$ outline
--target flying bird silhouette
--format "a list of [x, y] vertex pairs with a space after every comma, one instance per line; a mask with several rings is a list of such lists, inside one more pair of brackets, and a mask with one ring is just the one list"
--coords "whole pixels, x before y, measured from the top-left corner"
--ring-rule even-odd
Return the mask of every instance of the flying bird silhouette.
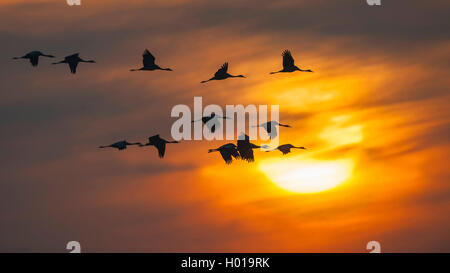
[[292, 56], [290, 51], [289, 50], [285, 50], [282, 54], [283, 58], [283, 69], [279, 71], [273, 72], [272, 72], [269, 74], [281, 73], [298, 71], [305, 72], [313, 72], [311, 69], [303, 70], [297, 67], [294, 63], [294, 59]]
[[228, 143], [228, 144], [223, 145], [216, 149], [209, 149], [208, 153], [216, 152], [216, 151], [220, 152], [221, 155], [224, 160], [225, 160], [226, 164], [231, 164], [234, 157], [236, 159], [240, 158], [239, 152], [238, 151], [236, 145], [232, 143]]
[[59, 62], [52, 63], [52, 64], [56, 64], [67, 63], [69, 66], [70, 70], [72, 74], [76, 74], [77, 67], [80, 62], [87, 63], [97, 63], [93, 60], [84, 60], [79, 57], [79, 53], [78, 53], [65, 57], [65, 59]]
[[253, 162], [254, 158], [253, 149], [262, 148], [268, 148], [268, 146], [267, 145], [259, 146], [254, 144], [249, 141], [249, 136], [244, 134], [242, 138], [242, 136], [238, 138], [237, 145], [237, 149], [239, 153], [241, 159], [242, 159], [248, 162]]
[[155, 57], [150, 53], [151, 52], [147, 49], [146, 48], [142, 56], [143, 58], [143, 67], [138, 69], [132, 69], [129, 71], [150, 71], [157, 70], [172, 71], [172, 69], [168, 68], [162, 68], [159, 66], [155, 64]]
[[110, 145], [105, 146], [101, 146], [98, 148], [115, 148], [119, 150], [122, 150], [127, 149], [127, 146], [136, 145], [142, 146], [140, 145], [143, 145], [139, 142], [134, 143], [130, 143], [125, 140], [121, 141], [114, 143]]
[[208, 123], [209, 121], [214, 119], [218, 120], [219, 118], [224, 119], [230, 119], [232, 118], [224, 117], [220, 116], [215, 114], [216, 113], [211, 113], [211, 115], [209, 116], [205, 116], [201, 118], [203, 119], [192, 121], [192, 123], [196, 122], [201, 121], [206, 125], [207, 125], [210, 130], [210, 131], [214, 133], [216, 129], [216, 123], [219, 124], [218, 122], [210, 123]]
[[201, 81], [201, 83], [205, 83], [214, 80], [223, 80], [229, 78], [235, 78], [239, 77], [241, 78], [245, 78], [245, 76], [241, 75], [236, 75], [238, 76], [231, 75], [227, 72], [228, 70], [228, 62], [227, 62], [223, 64], [221, 68], [217, 70], [217, 72], [213, 75], [215, 76], [209, 79], [210, 80]]
[[266, 151], [267, 152], [276, 151], [274, 150], [279, 150], [281, 151], [283, 155], [285, 155], [291, 152], [291, 149], [295, 148], [298, 149], [302, 149], [306, 150], [306, 148], [304, 147], [298, 147], [294, 146], [291, 144], [283, 144], [285, 145], [281, 145], [276, 148], [272, 150]]
[[154, 146], [158, 150], [158, 154], [160, 158], [163, 158], [165, 154], [166, 144], [169, 143], [178, 143], [178, 141], [168, 141], [161, 138], [160, 137], [159, 135], [155, 135], [148, 138], [149, 142], [143, 145], [142, 144], [140, 145], [141, 147], [146, 146]]
[[263, 127], [266, 131], [271, 139], [276, 137], [278, 135], [276, 126], [279, 126], [291, 128], [291, 126], [289, 125], [281, 124], [276, 121], [271, 121], [255, 126], [258, 127]]
[[39, 51], [32, 51], [21, 57], [15, 57], [12, 59], [29, 59], [30, 62], [33, 67], [35, 67], [38, 65], [39, 59], [40, 56], [45, 57], [53, 58], [56, 56], [50, 55], [46, 55]]

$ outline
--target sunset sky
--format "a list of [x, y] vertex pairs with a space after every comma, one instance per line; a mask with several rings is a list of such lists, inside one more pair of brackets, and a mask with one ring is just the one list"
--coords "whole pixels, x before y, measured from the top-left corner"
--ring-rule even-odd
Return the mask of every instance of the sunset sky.
[[[64, 0], [1, 0], [0, 5], [0, 160], [0, 252], [65, 252], [66, 242], [80, 241], [84, 252], [366, 252], [367, 241], [379, 241], [383, 252], [450, 252], [450, 106], [450, 1], [382, 0], [382, 7], [368, 6], [365, 0], [336, 1], [332, 0], [234, 0], [222, 1], [200, 0], [82, 0], [82, 7], [69, 7]], [[203, 105], [280, 105], [280, 121], [293, 127], [280, 129], [280, 143], [307, 147], [284, 156], [278, 151], [268, 153], [255, 150], [255, 163], [238, 161], [226, 166], [219, 154], [208, 153], [208, 149], [220, 147], [228, 141], [185, 141], [167, 146], [165, 159], [159, 159], [153, 147], [130, 147], [124, 151], [97, 148], [123, 139], [145, 142], [148, 136], [158, 134], [169, 140], [173, 119], [170, 115], [172, 107], [179, 104], [193, 105], [193, 96], [203, 96]], [[300, 68], [311, 68], [315, 73], [268, 74], [281, 68], [281, 52], [289, 48]], [[141, 66], [141, 54], [146, 47], [155, 55], [157, 63], [175, 71], [128, 72]], [[97, 64], [80, 64], [76, 75], [70, 74], [67, 65], [54, 66], [50, 63], [77, 52], [83, 58], [96, 60]], [[248, 77], [199, 84], [209, 78], [227, 60], [230, 64], [229, 73]], [[41, 58], [36, 69], [26, 60], [11, 60], [33, 50], [55, 55], [56, 59]], [[323, 181], [337, 185], [319, 192], [294, 192], [298, 182], [315, 189]]]

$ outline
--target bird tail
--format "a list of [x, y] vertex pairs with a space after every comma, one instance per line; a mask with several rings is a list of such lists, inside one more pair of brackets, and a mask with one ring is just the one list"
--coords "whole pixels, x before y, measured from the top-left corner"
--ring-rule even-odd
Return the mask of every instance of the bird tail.
[[168, 143], [180, 143], [177, 141], [168, 141]]

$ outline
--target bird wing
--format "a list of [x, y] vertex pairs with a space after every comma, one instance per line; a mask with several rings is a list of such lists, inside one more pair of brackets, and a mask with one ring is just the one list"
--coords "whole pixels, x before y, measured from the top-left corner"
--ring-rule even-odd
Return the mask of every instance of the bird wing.
[[289, 146], [287, 145], [282, 145], [277, 148], [283, 153], [283, 155], [290, 153], [291, 150]]
[[238, 140], [237, 143], [237, 149], [241, 158], [249, 162], [250, 162], [254, 161], [254, 157], [252, 147], [251, 149], [251, 145], [248, 139], [244, 140]]
[[75, 53], [75, 54], [65, 57], [65, 60], [68, 61], [79, 58], [79, 53]]
[[160, 135], [156, 135], [148, 138], [150, 143], [157, 148], [159, 157], [162, 158], [164, 157], [165, 153], [166, 142], [162, 139], [158, 136]]
[[216, 117], [210, 118], [212, 117], [204, 117], [203, 123], [204, 121], [204, 123], [213, 134], [217, 128], [218, 129], [219, 129], [221, 125], [220, 126], [220, 122]]
[[271, 139], [276, 138], [277, 136], [277, 128], [273, 125], [269, 125], [270, 130], [269, 128], [268, 133], [268, 134]]
[[229, 149], [220, 149], [220, 153], [223, 159], [225, 160], [226, 164], [231, 164], [232, 162], [232, 157], [231, 150]]
[[283, 57], [283, 67], [286, 68], [294, 66], [294, 60], [292, 56], [290, 51], [289, 50], [285, 50], [282, 55]]
[[31, 55], [29, 59], [32, 65], [32, 66], [36, 66], [38, 65], [39, 57], [38, 55]]
[[231, 153], [231, 154], [235, 159], [239, 159], [240, 157], [240, 155], [237, 149], [236, 148], [235, 146], [233, 149], [230, 149]]
[[68, 63], [71, 71], [71, 73], [75, 74], [76, 73], [77, 65], [78, 67], [78, 62], [76, 61], [72, 61]]
[[272, 120], [261, 125], [264, 128], [271, 139], [276, 137], [277, 135], [277, 130], [275, 126], [272, 122]]
[[248, 149], [240, 149], [239, 152], [241, 158], [249, 162], [253, 162], [254, 161], [254, 157], [253, 150], [250, 148], [246, 148]]
[[119, 150], [123, 150], [127, 148], [126, 142], [125, 141], [122, 141], [114, 143], [113, 144], [109, 146], [114, 147], [118, 149]]
[[150, 52], [148, 49], [146, 49], [143, 54], [143, 66], [146, 67], [150, 67], [154, 65], [155, 65], [155, 58]]
[[218, 70], [215, 74], [216, 77], [226, 74], [228, 69], [228, 62], [227, 62], [223, 64], [219, 70], [218, 68]]
[[236, 146], [232, 143], [228, 143], [220, 147], [220, 149], [223, 149], [228, 151], [231, 155], [233, 157], [236, 159], [240, 158], [240, 156]]
[[156, 144], [155, 145], [156, 149], [157, 147], [159, 157], [162, 158], [163, 158], [165, 154], [165, 151], [166, 143], [161, 141]]

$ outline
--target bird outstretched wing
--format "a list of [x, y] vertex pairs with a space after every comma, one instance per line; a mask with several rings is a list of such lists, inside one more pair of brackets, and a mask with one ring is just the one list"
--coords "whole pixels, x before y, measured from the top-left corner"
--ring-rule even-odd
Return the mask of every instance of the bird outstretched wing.
[[231, 163], [233, 158], [238, 159], [240, 158], [240, 156], [236, 146], [235, 145], [230, 143], [231, 144], [226, 144], [222, 146], [221, 145], [220, 152], [221, 154], [226, 163], [229, 164]]
[[281, 154], [285, 155], [291, 152], [291, 147], [290, 149], [289, 145], [282, 145], [277, 148], [283, 153]]
[[242, 148], [242, 146], [240, 149], [238, 148], [239, 153], [241, 158], [246, 161], [249, 162], [253, 162], [254, 160], [254, 156], [253, 151], [250, 147], [246, 148]]
[[160, 158], [163, 158], [165, 154], [165, 152], [166, 144], [163, 142], [158, 143], [157, 145], [155, 145], [158, 151], [158, 154]]
[[31, 55], [29, 59], [32, 65], [32, 66], [36, 66], [38, 65], [39, 57], [40, 56], [34, 55], [32, 57]]
[[259, 125], [265, 129], [271, 139], [276, 137], [277, 135], [277, 130], [275, 126], [272, 121], [270, 121]]
[[219, 70], [218, 68], [218, 70], [215, 74], [216, 77], [226, 74], [228, 69], [228, 62], [227, 62], [223, 64]]
[[74, 62], [70, 62], [68, 63], [71, 71], [71, 73], [75, 74], [76, 73], [77, 65], [78, 67], [78, 62], [76, 61]]
[[283, 57], [283, 66], [284, 68], [288, 68], [294, 66], [294, 60], [292, 56], [290, 51], [289, 50], [285, 50], [282, 55]]
[[75, 54], [67, 56], [66, 58], [65, 56], [65, 60], [68, 61], [75, 59], [79, 57], [79, 53], [75, 53]]
[[166, 143], [164, 140], [159, 137], [159, 135], [157, 135], [149, 137], [149, 143], [151, 143], [157, 148], [159, 157], [162, 158], [163, 158], [165, 153]]
[[222, 149], [224, 150], [220, 150], [220, 153], [222, 157], [226, 163], [227, 164], [231, 164], [232, 162], [232, 156], [231, 154], [232, 150], [228, 149]]
[[144, 67], [151, 67], [151, 66], [155, 65], [155, 58], [150, 52], [148, 49], [146, 49], [143, 54], [143, 63]]
[[246, 134], [244, 140], [240, 139], [237, 142], [237, 149], [241, 158], [249, 162], [253, 162], [254, 160], [254, 156], [252, 148], [252, 144], [250, 143], [249, 138]]

